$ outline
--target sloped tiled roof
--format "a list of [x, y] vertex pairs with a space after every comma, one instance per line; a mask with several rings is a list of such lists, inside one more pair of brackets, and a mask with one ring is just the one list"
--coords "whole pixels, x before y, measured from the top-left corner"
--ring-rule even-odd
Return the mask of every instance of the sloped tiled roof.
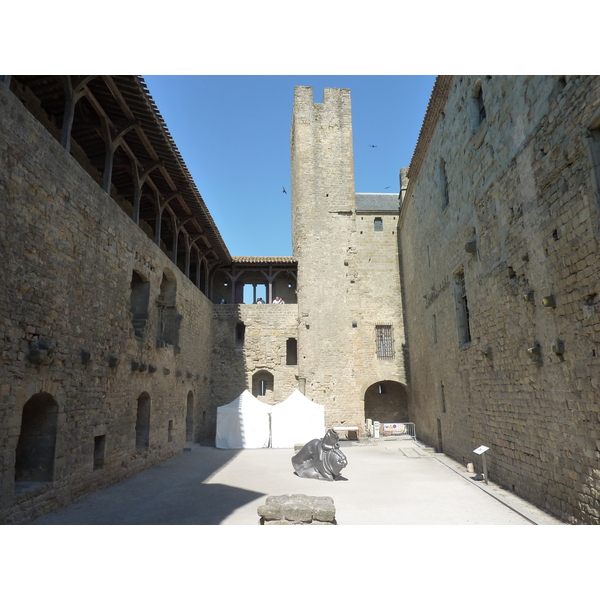
[[248, 264], [287, 264], [295, 266], [297, 263], [297, 259], [290, 257], [237, 257], [233, 256], [231, 260], [232, 260], [232, 264], [241, 264], [239, 263]]
[[356, 193], [355, 196], [357, 212], [399, 212], [400, 204], [398, 193], [394, 193], [390, 194], [386, 193]]
[[429, 145], [440, 117], [445, 107], [449, 94], [451, 85], [453, 80], [453, 76], [444, 75], [437, 77], [432, 91], [426, 112], [412, 158], [410, 163], [408, 175], [409, 181], [416, 180]]

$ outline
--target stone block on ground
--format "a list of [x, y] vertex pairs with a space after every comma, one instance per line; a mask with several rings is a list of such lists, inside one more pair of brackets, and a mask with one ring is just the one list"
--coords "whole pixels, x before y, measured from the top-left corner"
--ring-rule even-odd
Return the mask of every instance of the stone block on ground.
[[334, 503], [332, 497], [322, 496], [310, 496], [303, 494], [292, 494], [294, 495], [268, 496], [264, 505], [258, 507], [257, 511], [260, 518], [260, 525], [336, 525]]

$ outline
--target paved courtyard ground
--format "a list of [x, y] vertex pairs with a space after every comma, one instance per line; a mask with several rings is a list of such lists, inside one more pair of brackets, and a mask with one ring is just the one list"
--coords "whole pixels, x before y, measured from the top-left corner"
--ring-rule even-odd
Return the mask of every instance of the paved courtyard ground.
[[37, 519], [34, 525], [81, 525], [108, 524], [131, 525], [259, 525], [257, 509], [269, 495], [300, 494], [333, 497], [338, 525], [507, 525], [558, 524], [562, 523], [493, 483], [476, 483], [460, 464], [413, 441], [385, 438], [366, 443], [342, 442], [341, 448], [348, 458], [348, 466], [342, 471], [345, 481], [327, 482], [296, 477], [291, 464], [292, 449], [223, 450], [194, 444], [181, 454], [126, 481], [88, 496], [60, 510]]

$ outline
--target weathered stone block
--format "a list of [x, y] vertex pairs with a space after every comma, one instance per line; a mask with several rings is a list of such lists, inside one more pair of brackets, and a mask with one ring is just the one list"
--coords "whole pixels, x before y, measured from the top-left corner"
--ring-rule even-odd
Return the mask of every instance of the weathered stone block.
[[295, 495], [271, 496], [266, 499], [265, 505], [258, 507], [257, 512], [261, 518], [260, 524], [336, 524], [335, 515], [335, 508], [332, 497], [323, 496], [315, 497], [302, 494], [293, 494]]

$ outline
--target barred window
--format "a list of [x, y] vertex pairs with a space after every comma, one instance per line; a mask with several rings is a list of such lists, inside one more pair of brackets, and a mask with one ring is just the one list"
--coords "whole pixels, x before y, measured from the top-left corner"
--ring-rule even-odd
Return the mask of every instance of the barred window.
[[383, 359], [391, 359], [394, 355], [393, 348], [392, 325], [376, 325], [376, 350], [378, 358]]

